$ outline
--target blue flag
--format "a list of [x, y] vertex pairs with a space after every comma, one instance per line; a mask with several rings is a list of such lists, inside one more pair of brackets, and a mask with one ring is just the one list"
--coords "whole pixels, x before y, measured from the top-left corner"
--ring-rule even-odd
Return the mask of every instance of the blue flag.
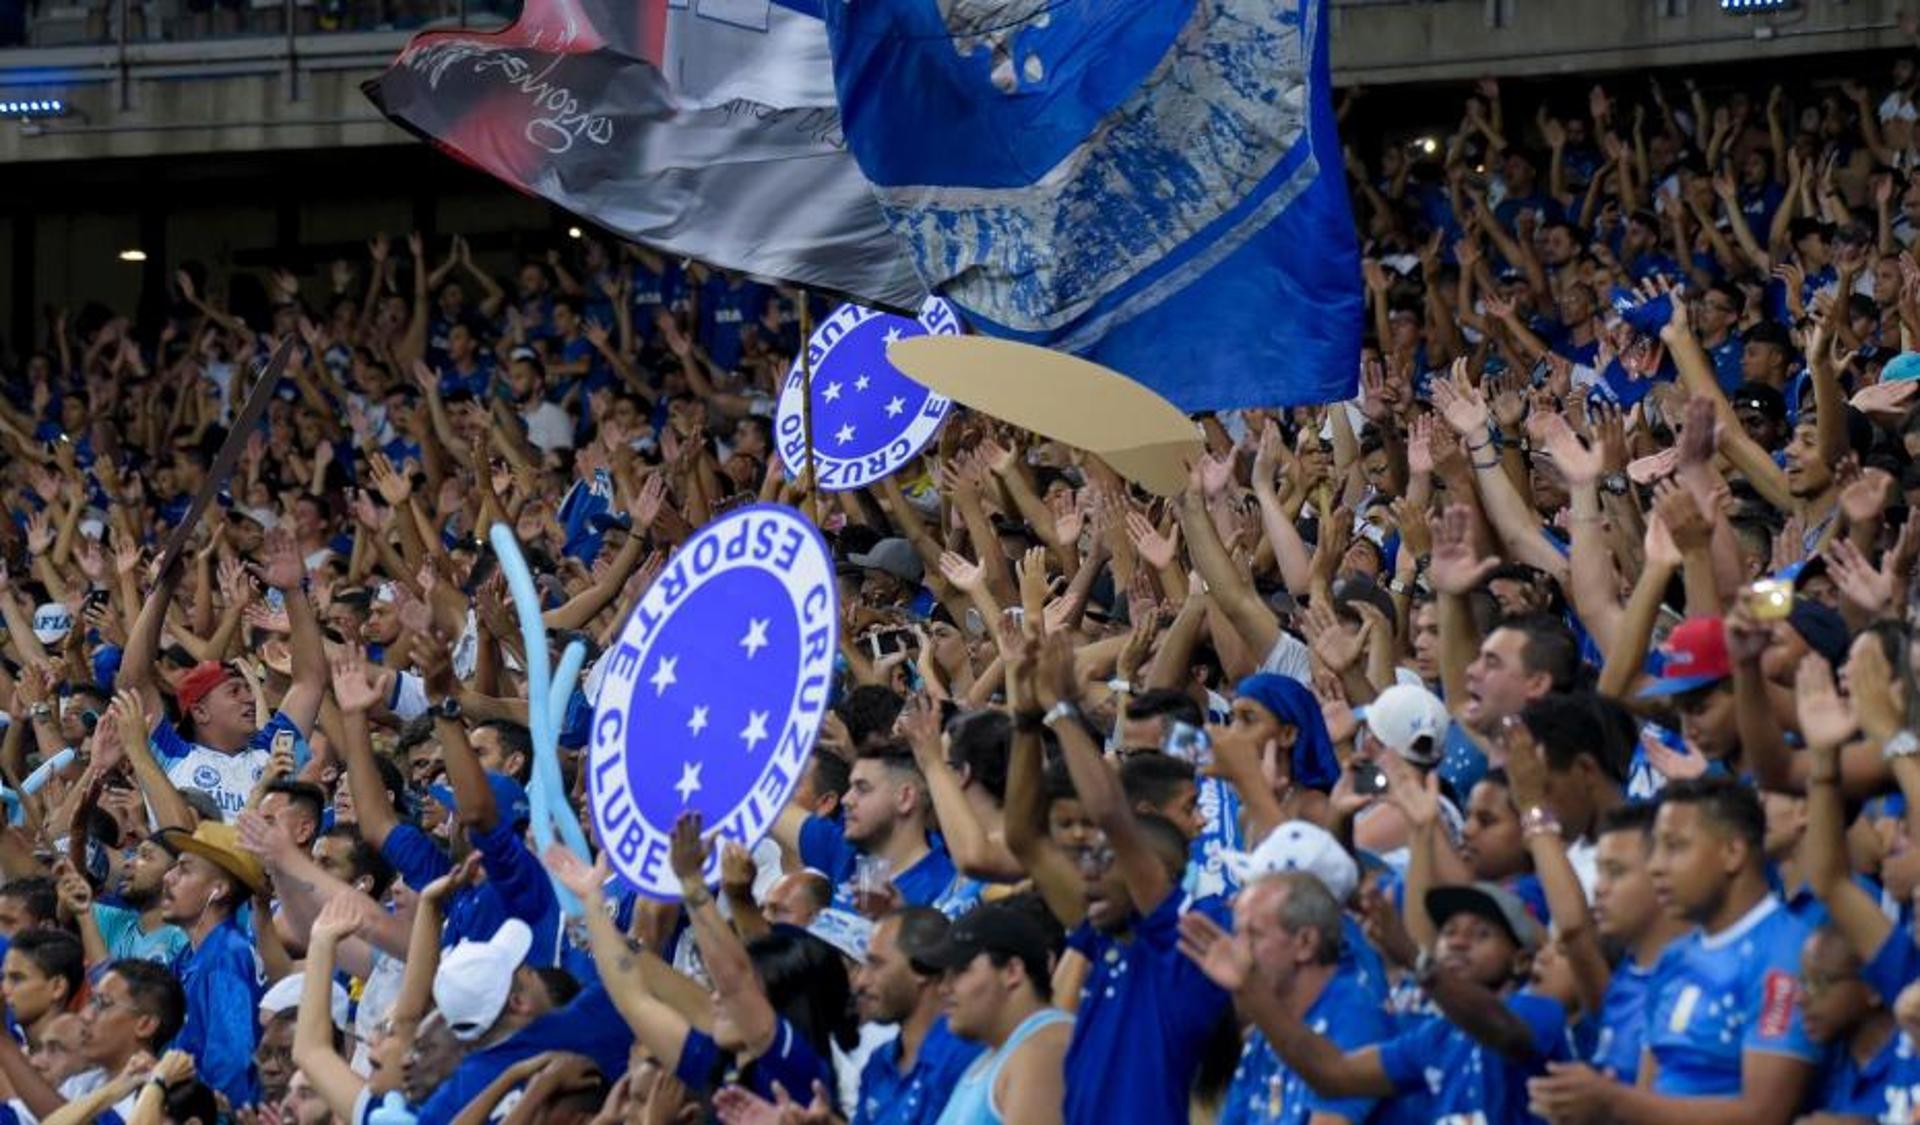
[[1331, 100], [1325, 0], [907, 0], [852, 4], [788, 1], [825, 14], [845, 137], [923, 281], [983, 332], [1084, 355], [1148, 385], [1186, 411], [1324, 402], [1353, 395], [1365, 311], [1357, 248]]

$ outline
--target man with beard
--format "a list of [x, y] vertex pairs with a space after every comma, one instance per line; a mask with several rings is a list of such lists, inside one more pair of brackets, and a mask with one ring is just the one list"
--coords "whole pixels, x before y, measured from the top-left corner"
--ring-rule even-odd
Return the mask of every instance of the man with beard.
[[951, 1030], [960, 1038], [983, 1045], [983, 1054], [961, 1075], [937, 1120], [939, 1125], [1060, 1125], [1064, 1098], [1064, 1064], [1074, 1018], [1053, 1006], [1049, 968], [1053, 948], [1043, 927], [1030, 911], [1005, 901], [978, 906], [954, 923], [939, 948], [927, 952], [928, 965], [944, 974], [941, 992]]
[[158, 839], [176, 858], [164, 881], [161, 899], [162, 917], [185, 930], [193, 946], [177, 970], [187, 998], [187, 1018], [174, 1046], [193, 1055], [200, 1080], [227, 1097], [232, 1105], [257, 1105], [259, 1088], [254, 1062], [257, 1023], [255, 1013], [262, 991], [261, 973], [252, 942], [234, 916], [249, 897], [267, 894], [267, 874], [257, 858], [241, 848], [234, 827], [205, 820], [190, 834], [174, 828], [164, 831]]
[[939, 1118], [959, 1077], [981, 1052], [981, 1046], [957, 1038], [942, 1012], [942, 979], [927, 960], [945, 940], [950, 926], [945, 916], [929, 907], [908, 907], [880, 919], [870, 937], [866, 961], [856, 969], [852, 980], [856, 1007], [862, 1022], [898, 1025], [898, 1037], [873, 1051], [861, 1073], [859, 1100], [852, 1118], [853, 1125], [931, 1125]]
[[774, 829], [782, 846], [798, 852], [805, 866], [823, 872], [836, 883], [835, 905], [853, 910], [857, 887], [854, 877], [862, 857], [887, 861], [891, 891], [903, 905], [924, 906], [939, 900], [955, 882], [955, 867], [941, 839], [929, 831], [931, 808], [927, 785], [910, 750], [896, 743], [883, 745], [862, 753], [852, 767], [850, 787], [841, 801], [842, 820], [807, 815], [799, 805], [789, 804]]
[[174, 860], [159, 843], [151, 839], [142, 841], [121, 868], [117, 905], [95, 901], [84, 877], [68, 868], [58, 883], [62, 903], [75, 917], [90, 966], [107, 960], [140, 959], [170, 967], [176, 964], [190, 947], [188, 936], [182, 929], [166, 921], [161, 912], [162, 886]]

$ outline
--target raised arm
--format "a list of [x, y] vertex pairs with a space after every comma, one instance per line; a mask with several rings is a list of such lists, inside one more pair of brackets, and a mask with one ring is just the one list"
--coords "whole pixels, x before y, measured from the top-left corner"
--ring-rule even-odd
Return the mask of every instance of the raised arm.
[[1266, 657], [1283, 635], [1277, 618], [1232, 560], [1207, 509], [1206, 498], [1223, 493], [1231, 477], [1233, 459], [1208, 456], [1196, 462], [1190, 473], [1189, 487], [1174, 500], [1175, 509], [1193, 564], [1209, 590], [1209, 595], [1252, 654], [1255, 664]]
[[1011, 624], [1002, 629], [1008, 709], [1014, 721], [1003, 820], [1008, 848], [1032, 876], [1036, 888], [1054, 916], [1070, 930], [1086, 917], [1085, 884], [1072, 860], [1061, 852], [1047, 832], [1047, 802], [1040, 723], [1043, 713], [1035, 697], [1031, 674], [1038, 646]]
[[714, 984], [716, 1013], [728, 1017], [746, 1046], [746, 1054], [757, 1056], [772, 1043], [778, 1031], [780, 1019], [755, 973], [745, 945], [720, 913], [717, 902], [706, 884], [704, 872], [713, 859], [713, 839], [702, 837], [702, 817], [697, 811], [681, 814], [670, 834], [669, 855], [671, 866], [681, 885], [683, 902], [701, 958]]
[[548, 868], [583, 904], [593, 958], [609, 996], [639, 1041], [666, 1071], [677, 1068], [691, 1022], [650, 990], [641, 965], [641, 956], [618, 930], [608, 909], [604, 888], [612, 873], [604, 857], [590, 868], [569, 850], [557, 844], [549, 848], [543, 858]]
[[334, 982], [335, 956], [339, 942], [357, 933], [365, 919], [360, 901], [343, 896], [328, 902], [314, 921], [310, 934], [292, 1047], [294, 1061], [339, 1120], [353, 1121], [355, 1106], [365, 1088], [365, 1081], [335, 1049], [331, 993]]
[[317, 616], [304, 588], [307, 573], [292, 531], [279, 527], [266, 534], [259, 576], [266, 585], [281, 591], [291, 632], [291, 683], [278, 708], [304, 737], [311, 734], [328, 683], [329, 671]]
[[900, 728], [905, 735], [927, 785], [946, 845], [957, 867], [970, 877], [1008, 883], [1019, 882], [1027, 873], [1002, 842], [989, 833], [968, 802], [952, 767], [948, 764], [942, 748], [940, 710], [933, 701], [922, 694], [909, 701], [901, 716]]
[[[1084, 726], [1076, 709], [1050, 724], [1060, 742], [1062, 754], [1077, 793], [1089, 816], [1104, 830], [1138, 912], [1151, 914], [1174, 888], [1162, 862], [1150, 844], [1125, 796], [1118, 774], [1103, 762], [1099, 748]], [[1065, 637], [1056, 633], [1044, 642], [1034, 680], [1039, 703], [1050, 711], [1064, 703], [1078, 707], [1079, 681], [1073, 670], [1073, 653]]]
[[347, 647], [336, 656], [332, 669], [335, 698], [339, 708], [344, 736], [341, 752], [345, 763], [357, 827], [363, 839], [376, 850], [382, 847], [399, 820], [375, 761], [371, 743], [367, 713], [377, 700], [377, 694], [368, 680], [364, 651]]
[[1189, 911], [1180, 918], [1180, 947], [1183, 954], [1196, 963], [1214, 984], [1232, 993], [1236, 1009], [1258, 1027], [1278, 1056], [1315, 1091], [1325, 1097], [1388, 1097], [1397, 1092], [1381, 1062], [1378, 1048], [1369, 1047], [1349, 1055], [1327, 1038], [1311, 1030], [1281, 1002], [1273, 982], [1255, 966], [1248, 936], [1244, 933], [1229, 934], [1202, 911]]

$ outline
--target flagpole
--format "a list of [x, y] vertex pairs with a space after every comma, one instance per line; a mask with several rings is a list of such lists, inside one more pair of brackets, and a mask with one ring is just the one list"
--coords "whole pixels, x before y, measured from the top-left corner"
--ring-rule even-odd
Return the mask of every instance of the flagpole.
[[799, 340], [800, 361], [803, 380], [802, 409], [803, 433], [806, 449], [805, 473], [807, 488], [809, 515], [816, 526], [822, 526], [814, 438], [811, 349], [810, 344], [813, 328], [808, 292], [802, 287], [798, 290]]

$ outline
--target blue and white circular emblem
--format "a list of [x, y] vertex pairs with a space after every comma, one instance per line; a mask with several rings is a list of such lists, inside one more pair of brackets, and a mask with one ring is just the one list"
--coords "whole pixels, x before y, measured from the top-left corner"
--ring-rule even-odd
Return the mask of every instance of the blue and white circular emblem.
[[[653, 898], [676, 899], [681, 891], [668, 863], [669, 831], [682, 811], [702, 812], [707, 828], [750, 847], [767, 832], [799, 784], [828, 702], [837, 648], [838, 611], [833, 565], [825, 542], [811, 523], [788, 506], [760, 504], [736, 510], [704, 527], [678, 550], [645, 594], [607, 655], [589, 746], [589, 797], [597, 835], [617, 874]], [[717, 878], [718, 847], [709, 880]]]
[[[899, 339], [925, 335], [961, 335], [964, 326], [950, 305], [930, 296], [916, 320], [849, 304], [842, 305], [815, 329], [809, 344], [812, 366], [813, 433], [820, 488], [833, 492], [859, 489], [889, 475], [908, 463], [936, 433], [952, 402], [913, 381], [886, 360], [886, 346]], [[806, 464], [806, 439], [802, 405], [805, 376], [797, 360], [783, 385], [776, 417], [776, 444], [789, 476], [799, 476]]]

